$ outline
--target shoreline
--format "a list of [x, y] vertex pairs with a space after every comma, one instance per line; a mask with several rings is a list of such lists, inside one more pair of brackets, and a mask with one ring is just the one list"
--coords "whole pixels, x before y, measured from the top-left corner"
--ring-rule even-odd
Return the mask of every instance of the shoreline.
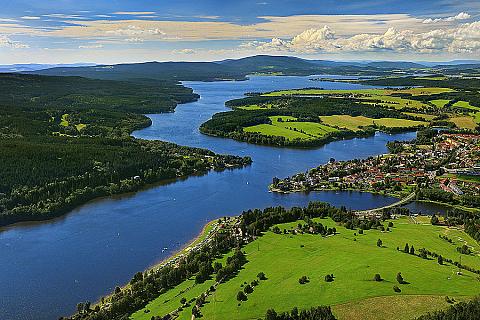
[[[209, 221], [205, 224], [203, 226], [201, 230], [196, 236], [186, 243], [183, 246], [166, 257], [152, 264], [139, 272], [145, 273], [153, 271], [160, 269], [173, 262], [180, 256], [189, 252], [188, 248], [194, 247], [198, 243], [206, 239], [211, 232], [214, 231], [217, 224], [218, 219]], [[92, 302], [92, 308], [98, 306], [101, 308], [109, 303], [109, 299], [114, 293], [115, 287], [112, 292], [99, 296], [93, 304]], [[128, 289], [130, 286], [130, 280], [122, 285], [115, 286], [121, 288], [122, 291]]]
[[189, 252], [191, 247], [193, 247], [198, 243], [207, 238], [210, 233], [215, 229], [218, 219], [209, 221], [205, 224], [203, 226], [199, 233], [193, 238], [187, 242], [178, 249], [174, 251], [166, 257], [158, 261], [153, 263], [150, 267], [146, 268], [143, 272], [147, 272], [152, 270], [156, 270], [162, 267], [183, 254]]

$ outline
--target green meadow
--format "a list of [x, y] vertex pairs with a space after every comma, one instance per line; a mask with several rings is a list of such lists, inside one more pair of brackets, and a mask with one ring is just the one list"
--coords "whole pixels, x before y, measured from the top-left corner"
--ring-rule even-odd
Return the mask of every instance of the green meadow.
[[[480, 285], [478, 275], [464, 270], [458, 275], [458, 268], [448, 263], [441, 265], [434, 259], [423, 259], [416, 255], [402, 252], [406, 242], [417, 250], [423, 247], [457, 262], [461, 257], [456, 248], [464, 244], [470, 246], [474, 253], [469, 255], [462, 255], [461, 260], [463, 264], [480, 269], [479, 245], [460, 229], [430, 225], [427, 219], [415, 219], [404, 217], [392, 221], [394, 225], [389, 231], [367, 230], [362, 234], [335, 224], [332, 219], [318, 219], [328, 227], [336, 227], [338, 234], [326, 237], [308, 234], [276, 234], [270, 231], [244, 247], [248, 261], [239, 274], [227, 282], [218, 285], [216, 291], [208, 297], [201, 311], [205, 319], [257, 319], [265, 315], [266, 310], [273, 307], [278, 311], [286, 311], [296, 306], [301, 309], [319, 305], [331, 305], [339, 320], [365, 315], [362, 319], [380, 320], [392, 319], [392, 312], [395, 312], [395, 319], [410, 319], [425, 312], [446, 307], [445, 296], [453, 297], [457, 300], [466, 299], [479, 293]], [[168, 291], [131, 316], [131, 319], [149, 319], [154, 315], [163, 315], [181, 307], [180, 298], [193, 299], [213, 285], [213, 279], [198, 285], [191, 279]], [[242, 290], [245, 284], [254, 281], [259, 272], [265, 272], [267, 279], [260, 281], [246, 301], [239, 303], [236, 298], [238, 292]], [[191, 307], [185, 307], [179, 313], [179, 319], [191, 319]], [[281, 230], [294, 228], [298, 223], [278, 224]], [[402, 272], [406, 284], [399, 284], [396, 279], [397, 272]], [[334, 274], [334, 282], [325, 282], [326, 274]], [[306, 275], [310, 281], [301, 285], [298, 279]], [[378, 282], [372, 279], [377, 272], [383, 280]], [[399, 294], [392, 290], [395, 284], [402, 290]], [[453, 244], [438, 236], [444, 235], [452, 239]], [[377, 247], [377, 239], [383, 240], [383, 247]], [[408, 306], [408, 311], [398, 313], [403, 307]]]
[[243, 128], [243, 130], [247, 132], [253, 132], [268, 136], [281, 136], [290, 140], [297, 139], [309, 140], [322, 137], [332, 132], [336, 132], [340, 130], [319, 123], [311, 122], [297, 122], [295, 117], [288, 116], [271, 116], [270, 119], [273, 124], [262, 124]]
[[438, 99], [434, 100], [430, 100], [429, 102], [431, 103], [438, 108], [442, 108], [449, 102], [451, 101], [449, 100], [441, 99]]
[[375, 119], [362, 116], [338, 115], [331, 116], [320, 116], [321, 121], [327, 125], [332, 126], [349, 129], [349, 130], [358, 131], [363, 127], [375, 125], [380, 126], [384, 126], [389, 128], [400, 127], [406, 128], [410, 127], [425, 126], [429, 124], [427, 122], [410, 120], [406, 119], [389, 118], [385, 118]]
[[459, 107], [475, 111], [480, 111], [480, 108], [478, 107], [472, 106], [469, 102], [465, 101], [459, 101], [452, 105], [455, 107]]
[[[415, 96], [429, 95], [452, 92], [455, 91], [449, 88], [442, 88], [431, 87], [427, 88], [390, 89], [365, 89], [343, 90], [304, 89], [276, 91], [264, 94], [264, 96], [323, 96], [321, 95], [348, 97], [361, 100], [369, 100], [365, 103], [376, 104], [386, 107], [398, 109], [408, 108], [423, 109], [428, 107], [428, 105], [422, 101], [410, 99], [399, 96], [401, 94]], [[434, 102], [431, 102], [435, 105], [438, 105]], [[449, 101], [445, 99], [446, 103]]]

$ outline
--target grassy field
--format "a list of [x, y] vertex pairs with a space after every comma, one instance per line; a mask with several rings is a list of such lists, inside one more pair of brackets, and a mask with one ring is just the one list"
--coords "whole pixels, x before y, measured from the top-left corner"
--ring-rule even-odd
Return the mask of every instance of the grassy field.
[[[324, 136], [332, 132], [339, 131], [337, 129], [317, 123], [311, 122], [295, 122], [296, 118], [288, 116], [272, 116], [270, 118], [273, 124], [262, 124], [244, 128], [244, 131], [249, 132], [254, 132], [269, 136], [282, 136], [290, 140], [297, 139], [309, 140]], [[278, 121], [280, 119], [283, 121]]]
[[[433, 259], [428, 260], [398, 251], [396, 246], [403, 248], [406, 242], [418, 249], [424, 247], [454, 260], [459, 260], [459, 254], [455, 248], [465, 243], [473, 248], [475, 254], [462, 256], [462, 263], [480, 269], [479, 245], [461, 230], [429, 225], [428, 219], [420, 220], [402, 218], [393, 221], [394, 226], [389, 233], [376, 230], [368, 230], [362, 235], [355, 235], [355, 231], [339, 226], [329, 219], [320, 220], [325, 226], [337, 228], [338, 234], [327, 238], [316, 235], [284, 235], [270, 232], [243, 248], [249, 261], [236, 277], [218, 286], [214, 294], [209, 296], [202, 310], [205, 319], [256, 319], [264, 316], [266, 310], [273, 307], [278, 311], [288, 310], [295, 306], [302, 308], [319, 305], [331, 305], [339, 319], [352, 319], [352, 315], [367, 313], [362, 319], [391, 319], [391, 314], [407, 304], [409, 310], [404, 314], [406, 319], [434, 309], [446, 307], [445, 296], [461, 299], [478, 294], [479, 284], [477, 275], [464, 270], [460, 276], [456, 274], [457, 268], [450, 264], [440, 265]], [[132, 315], [132, 319], [150, 319], [152, 315], [161, 315], [179, 308], [181, 297], [191, 299], [208, 288], [213, 281], [194, 286], [192, 279], [162, 295], [145, 308]], [[259, 272], [264, 272], [268, 279], [261, 282], [240, 306], [235, 297], [245, 282], [251, 283]], [[191, 319], [191, 306], [180, 312], [180, 319]], [[398, 284], [395, 277], [400, 271], [408, 284]], [[299, 284], [298, 279], [305, 274], [311, 281], [303, 285]], [[326, 283], [323, 276], [334, 273], [335, 278], [333, 282]], [[290, 229], [298, 223], [280, 224], [280, 229]], [[384, 280], [378, 283], [372, 280], [377, 272]], [[438, 236], [446, 235], [453, 240], [453, 245]], [[398, 285], [402, 292], [394, 293], [392, 285]], [[376, 243], [379, 238], [383, 240], [383, 247], [377, 247]]]
[[264, 96], [273, 96], [296, 95], [340, 95], [338, 94], [347, 95], [359, 95], [382, 96], [386, 96], [394, 94], [410, 94], [414, 96], [436, 94], [455, 91], [453, 89], [447, 88], [441, 88], [434, 87], [430, 88], [420, 88], [398, 89], [358, 89], [346, 90], [336, 89], [332, 90], [316, 89], [297, 89], [276, 91], [264, 94]]
[[442, 108], [449, 102], [451, 101], [449, 100], [442, 99], [439, 99], [435, 100], [430, 100], [429, 102], [436, 106], [438, 108]]
[[475, 122], [479, 124], [480, 124], [480, 112], [475, 112], [477, 113], [473, 113], [469, 114], [473, 117], [474, 117]]
[[[431, 312], [446, 308], [451, 305], [446, 302], [444, 296], [402, 295], [397, 296], [388, 296], [369, 298], [359, 301], [350, 302], [345, 304], [336, 305], [332, 309], [337, 318], [343, 320], [355, 319], [370, 320], [388, 320], [392, 319], [401, 320], [411, 320], [426, 312]], [[461, 298], [457, 301], [466, 300]]]
[[451, 122], [455, 123], [456, 126], [463, 129], [475, 129], [478, 124], [475, 121], [473, 117], [467, 116], [462, 116], [458, 117], [454, 117], [449, 119]]
[[344, 90], [305, 89], [277, 91], [265, 94], [265, 96], [288, 96], [292, 95], [301, 96], [320, 96], [324, 95], [335, 96], [350, 96], [353, 98], [361, 100], [370, 100], [366, 103], [379, 104], [386, 107], [398, 109], [408, 108], [423, 109], [428, 107], [428, 105], [420, 101], [397, 96], [399, 94], [406, 94], [414, 96], [437, 94], [454, 91], [454, 90], [447, 88], [410, 88], [408, 89], [366, 89]]
[[65, 127], [69, 125], [69, 123], [68, 118], [69, 114], [63, 114], [61, 118], [60, 126], [61, 124], [61, 126], [65, 126]]
[[383, 126], [391, 128], [394, 127], [414, 127], [422, 125], [428, 125], [428, 122], [417, 121], [404, 119], [386, 118], [375, 119], [362, 116], [358, 116], [354, 117], [349, 115], [334, 115], [332, 116], [321, 116], [320, 118], [326, 125], [339, 127], [344, 128], [355, 131], [361, 130], [361, 127], [370, 126], [375, 124], [379, 126]]
[[455, 107], [459, 107], [475, 111], [480, 111], [480, 108], [470, 105], [470, 103], [466, 101], [459, 101], [452, 105]]

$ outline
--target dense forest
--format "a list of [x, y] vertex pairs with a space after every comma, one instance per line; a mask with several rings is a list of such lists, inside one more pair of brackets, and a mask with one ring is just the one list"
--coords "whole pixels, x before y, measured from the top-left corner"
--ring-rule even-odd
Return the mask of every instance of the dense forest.
[[198, 98], [192, 91], [173, 82], [150, 80], [137, 80], [133, 82], [95, 80], [76, 77], [51, 77], [34, 75], [4, 74], [0, 77], [0, 151], [0, 226], [22, 221], [47, 219], [61, 215], [74, 207], [97, 197], [137, 190], [150, 183], [205, 172], [211, 169], [222, 169], [250, 164], [251, 159], [217, 155], [206, 150], [183, 147], [158, 141], [143, 141], [129, 137], [132, 130], [149, 126], [150, 120], [141, 113], [172, 111], [177, 104]]
[[[355, 132], [345, 129], [311, 140], [289, 140], [279, 136], [267, 136], [243, 131], [244, 127], [271, 123], [270, 116], [292, 116], [298, 119], [297, 121], [320, 122], [319, 116], [338, 115], [364, 116], [376, 119], [385, 117], [418, 120], [422, 119], [377, 106], [364, 104], [356, 102], [352, 99], [341, 99], [325, 97], [321, 98], [281, 97], [271, 97], [254, 95], [245, 98], [229, 101], [225, 104], [235, 110], [218, 113], [200, 127], [201, 132], [211, 135], [231, 138], [252, 143], [282, 146], [309, 147], [319, 146], [337, 139], [342, 139], [370, 135], [374, 133], [376, 129], [380, 129], [393, 132], [394, 128], [368, 128]], [[246, 105], [271, 105], [269, 109], [243, 110], [238, 108]]]

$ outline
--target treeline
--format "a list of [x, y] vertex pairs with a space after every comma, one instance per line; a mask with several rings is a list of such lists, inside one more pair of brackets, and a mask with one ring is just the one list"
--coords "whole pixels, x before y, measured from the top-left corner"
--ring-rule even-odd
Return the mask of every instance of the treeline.
[[448, 226], [463, 225], [464, 227], [464, 231], [468, 234], [474, 239], [478, 242], [480, 242], [480, 214], [477, 214], [456, 209], [447, 211], [445, 222]]
[[480, 196], [465, 194], [458, 196], [454, 196], [454, 194], [437, 188], [431, 189], [421, 188], [417, 194], [418, 199], [423, 200], [428, 200], [442, 202], [451, 204], [455, 205], [458, 204], [463, 205], [469, 207], [476, 208], [480, 207]]
[[470, 301], [466, 302], [460, 302], [455, 304], [444, 310], [436, 311], [422, 316], [416, 319], [418, 320], [474, 320], [479, 318], [480, 312], [480, 298], [477, 297]]
[[146, 141], [129, 138], [124, 139], [82, 138], [77, 139], [57, 137], [33, 138], [27, 139], [0, 139], [0, 162], [2, 166], [0, 173], [0, 226], [22, 221], [51, 219], [65, 213], [77, 206], [94, 198], [139, 190], [146, 185], [163, 180], [203, 173], [211, 169], [222, 170], [228, 166], [239, 167], [247, 165], [251, 162], [250, 158], [217, 155], [207, 150], [177, 146], [173, 144], [156, 141]]
[[330, 307], [326, 306], [321, 306], [317, 307], [312, 307], [311, 309], [303, 310], [299, 311], [296, 307], [289, 312], [284, 312], [279, 314], [273, 309], [269, 309], [266, 313], [265, 320], [336, 320], [336, 318], [333, 314]]
[[[193, 276], [200, 282], [204, 281], [216, 273], [216, 281], [223, 282], [234, 276], [247, 261], [248, 257], [245, 256], [241, 250], [242, 246], [248, 243], [276, 224], [296, 221], [300, 219], [309, 219], [317, 217], [330, 217], [336, 221], [356, 225], [362, 224], [355, 217], [354, 213], [343, 208], [336, 208], [326, 203], [312, 202], [305, 208], [296, 207], [289, 209], [281, 207], [272, 207], [262, 210], [258, 209], [245, 211], [241, 214], [238, 228], [242, 230], [241, 238], [237, 228], [226, 229], [213, 235], [210, 243], [196, 251], [190, 252], [188, 256], [182, 258], [174, 265], [168, 265], [163, 268], [137, 273], [130, 282], [131, 286], [124, 289], [117, 288], [110, 296], [102, 299], [101, 304], [93, 309], [83, 310], [68, 319], [105, 320], [127, 319], [132, 313], [144, 307], [147, 303], [189, 278]], [[235, 250], [233, 256], [229, 258], [224, 266], [216, 263], [212, 266], [213, 260], [231, 250]], [[379, 223], [374, 220], [363, 221], [364, 225], [373, 226]]]

